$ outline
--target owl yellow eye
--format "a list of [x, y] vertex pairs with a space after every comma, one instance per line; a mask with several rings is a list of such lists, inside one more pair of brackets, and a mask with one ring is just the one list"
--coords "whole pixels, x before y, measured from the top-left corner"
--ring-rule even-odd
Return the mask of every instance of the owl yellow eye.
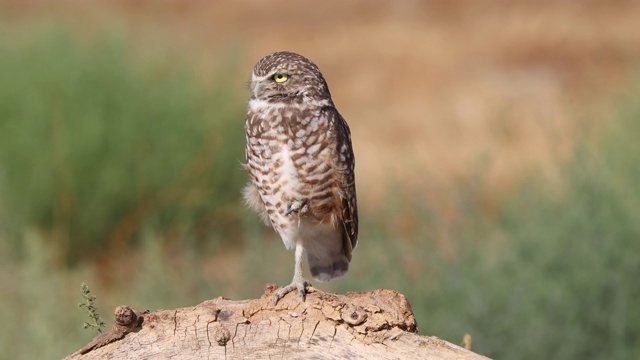
[[282, 83], [288, 80], [288, 75], [286, 74], [275, 74], [273, 77], [274, 81], [278, 83]]

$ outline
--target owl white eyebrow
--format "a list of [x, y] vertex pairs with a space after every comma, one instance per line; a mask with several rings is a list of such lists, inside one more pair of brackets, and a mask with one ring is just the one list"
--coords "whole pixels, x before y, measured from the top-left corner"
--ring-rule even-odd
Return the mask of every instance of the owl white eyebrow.
[[267, 79], [273, 76], [274, 75], [257, 76], [254, 74], [252, 74], [252, 81], [262, 81]]

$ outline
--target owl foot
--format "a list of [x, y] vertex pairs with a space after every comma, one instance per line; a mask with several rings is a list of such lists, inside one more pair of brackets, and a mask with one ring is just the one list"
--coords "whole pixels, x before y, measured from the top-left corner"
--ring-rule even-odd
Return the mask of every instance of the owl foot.
[[305, 301], [307, 292], [306, 288], [311, 285], [307, 280], [302, 277], [298, 278], [299, 279], [294, 278], [291, 284], [281, 287], [274, 295], [273, 300], [274, 306], [277, 305], [277, 302], [290, 292], [297, 290], [303, 302]]
[[288, 215], [292, 213], [293, 212], [297, 212], [300, 216], [308, 211], [308, 201], [306, 200], [294, 200], [296, 201], [291, 201], [287, 203], [287, 209], [284, 215]]

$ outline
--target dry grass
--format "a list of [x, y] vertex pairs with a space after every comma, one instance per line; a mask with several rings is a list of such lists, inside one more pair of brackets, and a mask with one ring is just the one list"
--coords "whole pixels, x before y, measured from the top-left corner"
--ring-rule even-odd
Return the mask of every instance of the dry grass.
[[636, 31], [640, 2], [498, 1], [418, 1], [292, 2], [279, 0], [238, 2], [180, 1], [90, 2], [70, 1], [47, 4], [37, 1], [5, 2], [5, 17], [12, 21], [33, 17], [64, 18], [84, 34], [114, 26], [135, 38], [137, 49], [152, 61], [157, 49], [171, 48], [190, 55], [205, 77], [210, 76], [216, 65], [234, 55], [239, 55], [237, 81], [229, 85], [230, 90], [241, 92], [252, 65], [259, 57], [276, 50], [289, 49], [306, 55], [318, 63], [329, 81], [335, 101], [351, 125], [356, 149], [361, 194], [374, 203], [386, 186], [380, 179], [391, 178], [405, 185], [422, 186], [429, 177], [440, 183], [454, 183], [480, 168], [487, 170], [487, 180], [499, 193], [524, 177], [532, 166], [540, 166], [552, 173], [553, 167], [546, 166], [568, 157], [575, 134], [581, 134], [584, 119], [571, 118], [568, 114], [597, 98], [607, 97], [623, 84], [629, 70], [640, 58], [640, 32]]

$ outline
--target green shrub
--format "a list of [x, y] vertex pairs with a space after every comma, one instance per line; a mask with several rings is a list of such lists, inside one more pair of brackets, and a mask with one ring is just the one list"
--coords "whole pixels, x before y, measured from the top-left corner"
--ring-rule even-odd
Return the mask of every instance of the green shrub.
[[[440, 337], [454, 343], [460, 343], [465, 333], [472, 335], [474, 351], [498, 359], [640, 359], [640, 280], [640, 143], [637, 139], [640, 129], [640, 91], [636, 91], [620, 107], [620, 112], [607, 122], [599, 123], [607, 130], [590, 138], [579, 139], [573, 158], [562, 165], [562, 185], [551, 184], [532, 176], [516, 194], [507, 200], [497, 216], [488, 216], [476, 199], [477, 190], [485, 191], [482, 173], [457, 187], [457, 203], [453, 210], [443, 211], [441, 203], [424, 203], [400, 194], [394, 194], [384, 208], [374, 212], [363, 208], [361, 241], [355, 253], [351, 272], [342, 280], [322, 287], [333, 287], [340, 292], [386, 287], [398, 290], [407, 296], [416, 315], [421, 333]], [[404, 231], [392, 223], [408, 218], [415, 224], [410, 232]]]
[[145, 227], [163, 233], [191, 234], [198, 239], [229, 239], [235, 233], [239, 219], [236, 210], [241, 186], [246, 176], [238, 163], [243, 159], [243, 101], [229, 90], [229, 66], [221, 69], [212, 88], [198, 82], [184, 60], [174, 55], [160, 54], [155, 63], [144, 63], [132, 53], [128, 40], [112, 36], [101, 36], [83, 43], [66, 31], [53, 29], [49, 35], [36, 37], [10, 46], [9, 42], [0, 45], [0, 214], [17, 239], [22, 229], [34, 227], [50, 235], [61, 251], [62, 257], [74, 259], [92, 249], [128, 246]]
[[593, 146], [579, 145], [573, 160], [565, 166], [566, 181], [564, 194], [558, 197], [542, 185], [524, 190], [506, 207], [499, 225], [511, 239], [498, 264], [485, 279], [485, 287], [476, 289], [478, 294], [468, 293], [470, 297], [484, 298], [485, 312], [473, 314], [473, 326], [481, 336], [480, 344], [486, 344], [486, 353], [497, 358], [626, 359], [640, 358], [640, 312], [636, 303], [640, 296], [640, 263], [637, 257], [640, 251], [640, 146], [636, 138], [640, 130], [640, 104], [636, 93], [635, 99], [623, 106], [618, 118], [608, 127], [609, 132]]

